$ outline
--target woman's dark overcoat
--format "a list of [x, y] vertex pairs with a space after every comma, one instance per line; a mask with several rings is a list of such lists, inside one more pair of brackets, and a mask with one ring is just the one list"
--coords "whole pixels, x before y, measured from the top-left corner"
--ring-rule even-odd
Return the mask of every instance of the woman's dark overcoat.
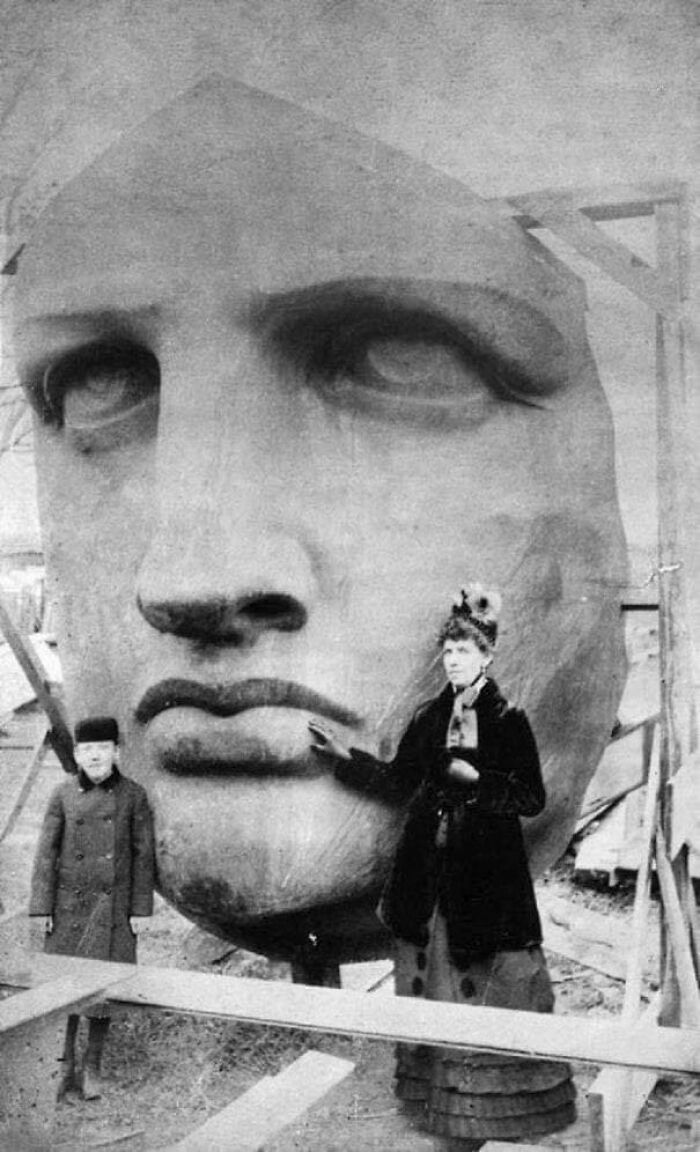
[[55, 789], [47, 807], [34, 864], [29, 911], [32, 916], [53, 916], [53, 932], [46, 938], [46, 951], [120, 962], [136, 962], [136, 940], [129, 923], [129, 916], [150, 916], [153, 910], [154, 862], [152, 819], [144, 788], [115, 771], [108, 781], [95, 786], [81, 773], [66, 780]]
[[[535, 738], [523, 711], [508, 704], [493, 681], [487, 680], [475, 702], [479, 748], [446, 750], [446, 735], [454, 703], [454, 691], [449, 684], [438, 697], [418, 708], [391, 763], [383, 763], [355, 749], [337, 771], [340, 780], [394, 803], [411, 796], [407, 817], [380, 907], [382, 919], [397, 937], [423, 947], [428, 940], [428, 923], [436, 903], [446, 917], [451, 958], [459, 966], [466, 966], [471, 959], [499, 951], [516, 950], [541, 941], [542, 933], [519, 818], [538, 814], [546, 804]], [[448, 763], [455, 755], [471, 761], [481, 774], [476, 785], [453, 782], [447, 775]], [[445, 847], [436, 847], [437, 828], [445, 812], [448, 816]]]

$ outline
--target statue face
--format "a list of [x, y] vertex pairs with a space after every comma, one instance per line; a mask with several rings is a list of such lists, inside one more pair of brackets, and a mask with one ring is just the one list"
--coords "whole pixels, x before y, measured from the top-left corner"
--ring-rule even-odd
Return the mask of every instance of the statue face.
[[215, 81], [200, 86], [115, 147], [63, 191], [39, 222], [18, 274], [16, 347], [24, 382], [37, 412], [40, 495], [47, 556], [60, 596], [60, 642], [72, 715], [111, 714], [120, 720], [123, 770], [146, 785], [154, 807], [160, 887], [183, 913], [256, 949], [288, 955], [311, 936], [320, 957], [370, 952], [377, 931], [371, 910], [394, 847], [403, 815], [340, 786], [310, 747], [309, 718], [333, 723], [344, 740], [388, 757], [415, 707], [442, 681], [435, 634], [458, 587], [476, 577], [501, 590], [505, 604], [494, 676], [529, 710], [551, 790], [547, 814], [529, 827], [535, 865], [561, 850], [614, 716], [622, 664], [617, 602], [622, 540], [615, 499], [609, 414], [585, 343], [577, 286], [510, 224], [503, 223], [460, 187], [386, 148], [233, 83]]

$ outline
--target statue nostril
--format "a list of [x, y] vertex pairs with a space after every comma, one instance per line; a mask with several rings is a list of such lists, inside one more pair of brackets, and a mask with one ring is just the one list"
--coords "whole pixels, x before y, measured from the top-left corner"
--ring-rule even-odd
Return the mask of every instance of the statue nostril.
[[237, 614], [243, 617], [251, 624], [263, 629], [267, 628], [285, 631], [293, 631], [301, 629], [306, 624], [307, 612], [303, 605], [293, 597], [285, 594], [267, 593], [242, 599], [236, 606]]

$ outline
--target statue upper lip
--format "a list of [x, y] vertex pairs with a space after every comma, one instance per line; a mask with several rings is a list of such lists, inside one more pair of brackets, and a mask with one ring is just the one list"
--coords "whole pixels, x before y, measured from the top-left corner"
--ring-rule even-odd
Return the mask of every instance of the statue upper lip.
[[298, 709], [322, 715], [335, 722], [353, 727], [360, 723], [360, 718], [354, 711], [309, 688], [291, 681], [275, 678], [252, 678], [225, 684], [208, 684], [181, 678], [171, 678], [159, 682], [148, 688], [138, 703], [135, 714], [137, 721], [145, 725], [164, 710], [180, 707], [193, 707], [219, 717], [229, 717], [254, 708], [275, 707]]

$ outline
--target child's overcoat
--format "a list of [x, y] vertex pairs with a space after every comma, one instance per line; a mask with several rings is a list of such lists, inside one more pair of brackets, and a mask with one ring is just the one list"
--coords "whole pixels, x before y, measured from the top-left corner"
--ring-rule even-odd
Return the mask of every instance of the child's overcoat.
[[151, 813], [144, 788], [115, 771], [109, 781], [93, 786], [81, 773], [62, 782], [53, 792], [46, 812], [35, 859], [31, 887], [29, 915], [53, 916], [53, 932], [47, 937], [45, 951], [122, 962], [136, 962], [136, 939], [129, 925], [129, 916], [149, 916], [153, 911], [154, 853]]

